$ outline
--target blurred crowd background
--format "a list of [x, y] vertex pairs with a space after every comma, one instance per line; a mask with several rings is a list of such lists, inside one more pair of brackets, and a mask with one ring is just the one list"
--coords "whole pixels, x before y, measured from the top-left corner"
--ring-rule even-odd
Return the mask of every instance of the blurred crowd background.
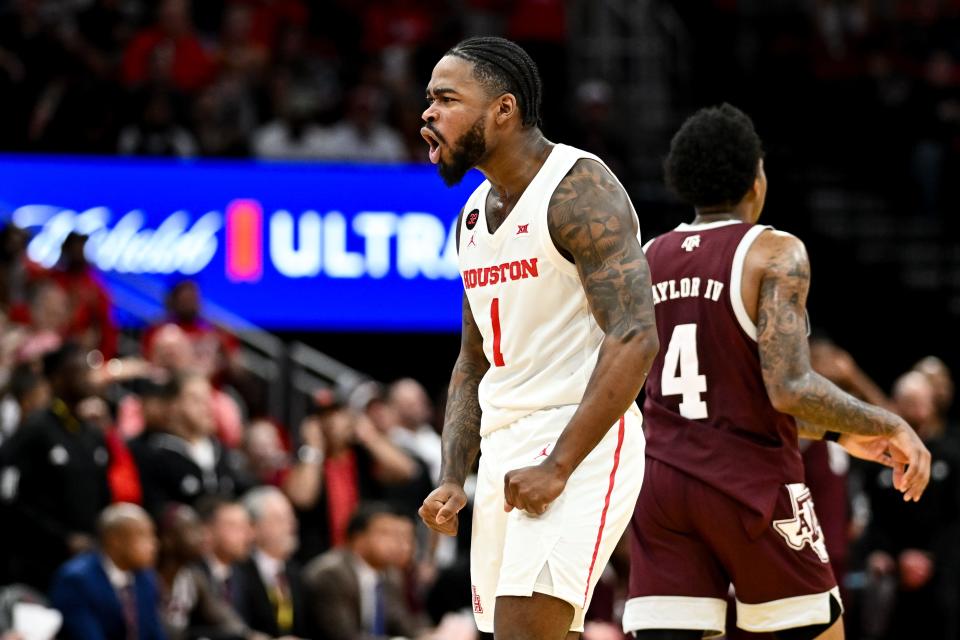
[[[690, 215], [667, 196], [659, 165], [674, 129], [694, 108], [726, 99], [752, 114], [766, 146], [770, 186], [767, 221], [800, 236], [808, 243], [814, 270], [811, 311], [815, 368], [851, 392], [896, 411], [915, 427], [935, 454], [930, 489], [919, 505], [901, 503], [885, 470], [852, 462], [836, 445], [815, 442], [805, 448], [808, 478], [847, 607], [848, 637], [856, 639], [960, 638], [960, 442], [951, 369], [960, 363], [960, 244], [955, 213], [960, 203], [960, 1], [940, 0], [363, 0], [0, 0], [0, 151], [366, 162], [425, 162], [426, 149], [418, 132], [425, 82], [441, 53], [467, 35], [496, 34], [515, 39], [538, 61], [544, 80], [544, 130], [549, 138], [588, 149], [605, 159], [629, 188], [648, 238]], [[113, 638], [474, 638], [468, 564], [469, 508], [463, 513], [458, 539], [436, 539], [417, 523], [416, 509], [438, 476], [443, 399], [457, 335], [298, 334], [279, 337], [303, 339], [368, 375], [310, 389], [303, 415], [273, 412], [238, 336], [204, 318], [202, 293], [193, 281], [178, 282], [167, 294], [167, 315], [143, 330], [121, 331], [113, 322], [111, 295], [84, 257], [84, 236], [68, 236], [58, 265], [45, 270], [25, 257], [26, 233], [8, 224], [0, 237], [0, 636], [12, 640], [12, 609], [32, 603], [59, 609], [66, 619], [64, 638], [88, 638], [98, 624]], [[604, 574], [590, 614], [586, 640], [617, 639], [629, 558], [618, 552]]]

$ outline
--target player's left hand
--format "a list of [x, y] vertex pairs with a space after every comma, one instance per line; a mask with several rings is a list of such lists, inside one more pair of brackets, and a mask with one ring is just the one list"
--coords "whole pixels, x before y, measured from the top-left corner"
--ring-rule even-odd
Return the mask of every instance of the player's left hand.
[[542, 515], [548, 507], [562, 492], [565, 487], [567, 479], [548, 458], [541, 464], [513, 470], [506, 473], [504, 477], [504, 510], [508, 512], [516, 508], [527, 512], [532, 515]]

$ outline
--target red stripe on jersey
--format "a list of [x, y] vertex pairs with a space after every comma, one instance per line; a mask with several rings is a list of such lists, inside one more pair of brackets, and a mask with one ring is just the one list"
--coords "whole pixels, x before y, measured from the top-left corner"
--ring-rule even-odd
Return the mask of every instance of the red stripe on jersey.
[[493, 334], [493, 345], [494, 365], [500, 367], [504, 367], [504, 361], [502, 353], [500, 349], [501, 343], [501, 334], [499, 314], [499, 298], [493, 298], [491, 305], [491, 318]]
[[621, 450], [625, 434], [625, 421], [622, 415], [619, 422], [618, 440], [614, 456], [613, 466], [609, 478], [609, 483], [607, 492], [605, 498], [599, 527], [591, 562], [584, 597], [584, 608], [586, 607], [587, 599], [589, 592], [590, 583], [597, 558], [613, 489], [614, 489], [615, 477], [619, 464]]

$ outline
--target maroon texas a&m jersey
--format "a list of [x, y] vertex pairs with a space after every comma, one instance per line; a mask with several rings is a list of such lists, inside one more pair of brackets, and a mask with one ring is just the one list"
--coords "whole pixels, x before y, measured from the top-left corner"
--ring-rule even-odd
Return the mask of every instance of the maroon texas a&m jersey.
[[746, 527], [757, 534], [771, 515], [780, 485], [804, 481], [794, 419], [772, 407], [764, 385], [756, 338], [757, 331], [744, 306], [741, 294], [741, 278], [745, 256], [751, 244], [767, 228], [731, 220], [698, 225], [684, 225], [653, 240], [645, 249], [652, 277], [660, 350], [647, 377], [644, 416], [648, 455], [710, 485], [746, 506], [757, 517], [743, 519]]

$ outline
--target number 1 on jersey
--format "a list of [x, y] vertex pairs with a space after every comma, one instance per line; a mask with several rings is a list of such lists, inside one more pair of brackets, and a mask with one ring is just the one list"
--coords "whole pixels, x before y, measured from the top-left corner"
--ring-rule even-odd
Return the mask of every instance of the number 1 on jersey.
[[493, 298], [490, 309], [493, 335], [493, 347], [494, 365], [500, 367], [504, 367], [504, 362], [503, 355], [500, 350], [501, 338], [501, 333], [499, 315], [499, 298]]
[[683, 324], [675, 326], [664, 360], [661, 388], [663, 396], [682, 395], [679, 410], [683, 417], [691, 419], [704, 419], [708, 417], [707, 403], [701, 399], [701, 394], [707, 391], [706, 376], [699, 374], [699, 365], [697, 347], [697, 324]]

